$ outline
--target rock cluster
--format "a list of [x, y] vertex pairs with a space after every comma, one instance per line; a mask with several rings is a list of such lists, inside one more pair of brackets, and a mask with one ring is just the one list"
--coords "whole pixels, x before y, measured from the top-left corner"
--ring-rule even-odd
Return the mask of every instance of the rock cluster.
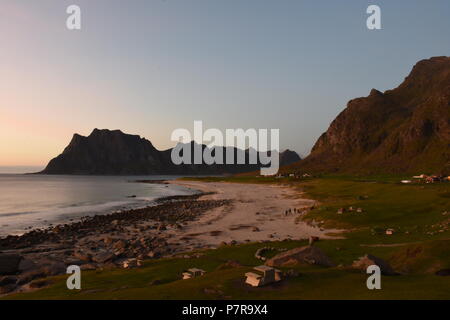
[[27, 286], [31, 288], [31, 283], [36, 282], [36, 286], [43, 285], [49, 282], [38, 282], [40, 278], [66, 273], [66, 268], [70, 265], [79, 265], [82, 270], [94, 270], [99, 268], [112, 267], [132, 268], [141, 266], [143, 260], [156, 258], [176, 253], [177, 246], [168, 242], [170, 230], [178, 230], [183, 228], [183, 224], [195, 220], [206, 211], [221, 206], [230, 204], [228, 200], [196, 200], [197, 195], [164, 199], [154, 206], [138, 209], [116, 212], [106, 215], [100, 215], [84, 218], [77, 222], [31, 231], [21, 236], [9, 236], [0, 240], [0, 271], [0, 294], [8, 293]]

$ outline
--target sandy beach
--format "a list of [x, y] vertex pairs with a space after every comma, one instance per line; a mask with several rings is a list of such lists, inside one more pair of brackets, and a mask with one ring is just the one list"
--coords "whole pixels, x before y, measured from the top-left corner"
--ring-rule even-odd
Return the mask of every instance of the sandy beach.
[[[238, 243], [270, 240], [301, 239], [306, 239], [313, 235], [322, 238], [331, 238], [325, 234], [338, 230], [324, 230], [307, 224], [299, 220], [300, 213], [294, 212], [294, 208], [301, 212], [307, 210], [316, 204], [315, 200], [300, 198], [298, 192], [286, 186], [261, 184], [245, 184], [221, 182], [211, 182], [183, 181], [178, 180], [169, 182], [205, 192], [212, 192], [214, 193], [203, 196], [198, 200], [232, 200], [230, 205], [217, 207], [204, 214], [197, 221], [189, 223], [182, 231], [177, 230], [171, 232], [171, 239], [197, 247], [201, 245], [208, 246], [216, 246], [224, 242], [229, 243], [234, 241]], [[286, 215], [285, 213], [288, 209], [292, 210]]]

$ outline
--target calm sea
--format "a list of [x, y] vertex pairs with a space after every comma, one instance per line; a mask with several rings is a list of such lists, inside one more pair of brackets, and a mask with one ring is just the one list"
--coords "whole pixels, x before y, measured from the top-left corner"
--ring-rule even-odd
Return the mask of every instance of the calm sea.
[[109, 213], [118, 210], [142, 207], [152, 204], [154, 199], [165, 196], [193, 194], [197, 191], [178, 186], [172, 185], [137, 183], [136, 180], [148, 180], [173, 179], [173, 176], [59, 176], [9, 174], [0, 174], [0, 237], [12, 234], [22, 234], [30, 228], [39, 228], [79, 219], [84, 216]]

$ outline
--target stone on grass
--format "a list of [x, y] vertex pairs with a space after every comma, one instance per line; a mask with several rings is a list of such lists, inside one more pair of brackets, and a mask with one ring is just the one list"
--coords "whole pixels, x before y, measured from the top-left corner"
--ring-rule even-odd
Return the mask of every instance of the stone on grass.
[[266, 265], [274, 267], [278, 267], [282, 266], [300, 264], [298, 263], [303, 263], [322, 266], [327, 267], [331, 267], [336, 266], [325, 253], [320, 249], [316, 247], [312, 246], [303, 246], [305, 247], [300, 247], [280, 253], [268, 260], [267, 259]]
[[361, 270], [365, 272], [369, 266], [373, 265], [377, 265], [380, 269], [382, 274], [385, 275], [397, 275], [397, 274], [387, 262], [382, 259], [369, 254], [366, 254], [366, 255], [353, 262], [352, 267], [355, 269]]

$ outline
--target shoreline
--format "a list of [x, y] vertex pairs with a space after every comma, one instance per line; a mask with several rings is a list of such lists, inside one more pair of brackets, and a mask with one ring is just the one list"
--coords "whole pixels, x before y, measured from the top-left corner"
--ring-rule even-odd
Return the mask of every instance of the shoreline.
[[[61, 207], [55, 207], [55, 212], [48, 214], [44, 211], [37, 211], [10, 213], [4, 217], [31, 213], [31, 217], [36, 214], [41, 215], [37, 218], [33, 218], [27, 222], [22, 222], [21, 225], [15, 226], [13, 222], [6, 221], [0, 224], [0, 228], [5, 226], [5, 231], [0, 233], [0, 240], [9, 236], [22, 236], [32, 231], [44, 230], [48, 228], [66, 224], [70, 224], [78, 222], [85, 218], [103, 215], [107, 215], [118, 212], [124, 211], [137, 210], [157, 205], [166, 198], [181, 196], [189, 196], [198, 194], [201, 191], [188, 188], [184, 188], [178, 191], [172, 188], [172, 191], [168, 193], [176, 194], [169, 196], [162, 194], [147, 200], [145, 196], [136, 196], [133, 192], [127, 195], [107, 202], [101, 202], [90, 205], [71, 206]], [[166, 185], [163, 187], [168, 188], [170, 179], [164, 180], [136, 180], [130, 179], [125, 182], [139, 184], [141, 183], [159, 185]], [[76, 208], [78, 211], [71, 210]]]
[[[161, 197], [156, 201], [156, 205], [139, 209], [134, 209], [83, 218], [78, 222], [63, 224], [37, 231], [33, 230], [21, 236], [10, 236], [0, 239], [0, 253], [21, 260], [14, 270], [10, 270], [9, 281], [5, 281], [5, 276], [0, 275], [0, 295], [9, 293], [33, 290], [46, 285], [45, 281], [41, 283], [39, 279], [65, 273], [68, 265], [79, 265], [82, 270], [91, 270], [129, 266], [139, 266], [143, 260], [172, 256], [198, 249], [212, 249], [224, 245], [232, 245], [240, 243], [307, 239], [311, 236], [331, 238], [325, 234], [334, 230], [324, 230], [299, 221], [300, 209], [305, 210], [317, 203], [313, 200], [301, 199], [295, 191], [287, 187], [275, 185], [257, 185], [220, 182], [216, 183], [174, 180], [167, 183], [180, 185], [200, 191], [193, 195]], [[299, 208], [298, 214], [285, 212], [294, 208]]]

